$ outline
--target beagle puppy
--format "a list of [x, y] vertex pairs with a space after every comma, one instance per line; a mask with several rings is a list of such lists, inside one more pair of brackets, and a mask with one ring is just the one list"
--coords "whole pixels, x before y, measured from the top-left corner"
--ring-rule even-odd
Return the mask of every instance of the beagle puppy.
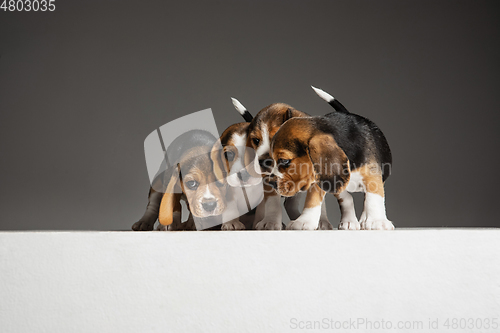
[[214, 172], [219, 173], [219, 178], [226, 178], [229, 185], [233, 187], [247, 187], [259, 184], [262, 180], [261, 176], [251, 172], [254, 170], [246, 167], [244, 158], [245, 154], [251, 154], [246, 147], [247, 137], [247, 133], [250, 122], [233, 124], [224, 131], [220, 137], [219, 142], [222, 149], [218, 150], [213, 148], [211, 157], [216, 167]]
[[[217, 179], [214, 172], [210, 154], [216, 140], [209, 132], [198, 130], [192, 130], [181, 135], [172, 142], [166, 152], [170, 166], [156, 176], [150, 191], [149, 202], [144, 216], [132, 226], [132, 230], [152, 230], [157, 217], [161, 225], [159, 230], [196, 230], [196, 222], [204, 230], [206, 222], [213, 223], [215, 218], [220, 216], [226, 207], [226, 199], [227, 185], [223, 179]], [[181, 200], [186, 201], [190, 214], [185, 224], [181, 222]], [[164, 163], [168, 163], [165, 159]]]
[[184, 198], [196, 224], [196, 229], [204, 229], [219, 224], [217, 220], [220, 218], [226, 207], [227, 183], [222, 179], [216, 177], [210, 155], [216, 140], [209, 132], [198, 130], [194, 130], [183, 134], [173, 141], [174, 151], [170, 156], [167, 151], [168, 159], [178, 162], [171, 167], [166, 176], [166, 190], [161, 202], [158, 219], [161, 225], [166, 226], [173, 224], [177, 225], [181, 223], [181, 209], [180, 200]]
[[[256, 174], [252, 169], [247, 167], [244, 162], [244, 157], [247, 153], [246, 140], [249, 122], [233, 124], [224, 131], [215, 145], [211, 152], [211, 158], [214, 164], [214, 171], [219, 179], [224, 179], [228, 182], [231, 202], [227, 206], [226, 219], [235, 216], [232, 220], [222, 225], [222, 230], [233, 230], [252, 229], [253, 221], [255, 214], [255, 209], [251, 209], [257, 206], [263, 198], [262, 182], [262, 178], [260, 174]], [[247, 112], [247, 119], [252, 116]]]
[[[246, 187], [247, 200], [253, 200], [250, 205], [256, 206], [255, 200], [259, 200], [259, 193], [254, 186], [259, 184], [262, 180], [261, 176], [253, 177], [242, 167], [244, 152], [240, 148], [246, 144], [246, 131], [249, 123], [241, 123], [232, 125], [225, 130], [219, 139], [211, 146], [210, 159], [213, 164], [213, 175], [223, 184], [227, 176], [227, 184], [231, 187]], [[153, 230], [153, 227], [159, 216], [162, 199], [166, 190], [165, 176], [171, 183], [173, 175], [177, 177], [178, 173], [172, 173], [172, 169], [168, 169], [155, 177], [155, 184], [150, 189], [146, 211], [141, 219], [132, 226], [132, 230]], [[232, 230], [251, 229], [253, 222], [255, 210], [248, 212], [248, 206], [244, 205], [244, 200], [237, 201], [241, 193], [230, 188], [225, 198], [230, 201], [225, 205], [227, 209], [223, 211], [223, 220], [228, 222], [222, 223], [221, 230]], [[181, 213], [180, 199], [189, 201], [185, 193], [175, 193], [173, 206], [168, 208], [168, 213], [172, 208], [172, 223], [167, 226], [160, 224], [158, 230], [196, 230], [194, 219], [191, 213], [186, 223], [180, 223]], [[191, 146], [199, 145], [206, 148], [214, 141], [213, 137], [202, 138], [198, 135], [192, 138], [185, 137], [170, 145], [166, 155], [171, 158], [179, 160], [180, 156], [172, 156], [174, 152], [189, 157], [188, 146], [180, 147], [182, 143], [192, 141]], [[169, 194], [165, 203], [173, 199]], [[199, 205], [194, 205], [194, 209], [201, 210]], [[206, 170], [211, 169], [206, 165], [201, 169]], [[246, 119], [253, 117], [247, 112]], [[192, 151], [189, 154], [196, 154], [202, 152]], [[253, 196], [249, 190], [254, 189]], [[192, 131], [184, 136], [192, 135]], [[205, 177], [211, 177], [209, 173]], [[201, 182], [206, 184], [207, 180]], [[168, 177], [164, 174], [168, 172]], [[204, 215], [203, 213], [196, 216]]]
[[[246, 146], [256, 151], [254, 156], [247, 154], [245, 164], [251, 165], [253, 161], [255, 171], [261, 174], [264, 179], [264, 199], [257, 209], [254, 226], [254, 229], [261, 230], [278, 230], [282, 229], [282, 215], [280, 197], [274, 189], [274, 182], [270, 179], [273, 163], [270, 154], [271, 141], [281, 125], [291, 118], [298, 117], [310, 117], [306, 113], [299, 111], [288, 105], [283, 103], [276, 103], [268, 106], [261, 110], [250, 123], [247, 132], [247, 139]], [[285, 199], [285, 207], [289, 216], [292, 220], [287, 228], [289, 229], [302, 228], [302, 220], [313, 218], [307, 214], [303, 216], [299, 212], [297, 207], [300, 199], [298, 195]], [[332, 229], [331, 223], [327, 220], [325, 204], [323, 207], [321, 214], [317, 216], [317, 228], [322, 229]], [[304, 207], [307, 209], [311, 204], [315, 204], [314, 194], [307, 193]], [[233, 103], [236, 109], [243, 115], [246, 110], [237, 100], [233, 99]]]
[[[276, 189], [279, 194], [285, 196], [293, 196], [299, 191], [307, 190], [311, 193], [310, 200], [311, 206], [304, 209], [303, 215], [319, 216], [324, 196], [327, 192], [332, 193], [337, 197], [341, 211], [341, 218], [339, 229], [357, 230], [362, 229], [369, 230], [376, 229], [391, 230], [395, 227], [386, 217], [384, 193], [384, 183], [390, 174], [392, 163], [391, 151], [383, 133], [372, 121], [348, 111], [330, 95], [316, 88], [318, 95], [329, 102], [337, 111], [324, 116], [314, 117], [294, 117], [285, 122], [272, 138], [270, 151], [273, 162], [273, 180], [276, 184]], [[359, 222], [356, 217], [353, 200], [349, 192], [365, 192], [364, 209]], [[318, 220], [312, 218], [304, 221], [303, 229], [315, 230], [318, 226]]]

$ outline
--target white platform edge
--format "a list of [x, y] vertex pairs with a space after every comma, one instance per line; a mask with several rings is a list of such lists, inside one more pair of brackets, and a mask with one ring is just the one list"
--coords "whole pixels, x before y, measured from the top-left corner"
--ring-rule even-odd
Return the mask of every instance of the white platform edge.
[[[0, 232], [0, 326], [2, 332], [275, 332], [314, 331], [305, 325], [322, 325], [316, 331], [335, 331], [333, 325], [349, 325], [343, 331], [361, 332], [386, 331], [372, 326], [390, 322], [393, 331], [415, 332], [442, 331], [446, 319], [479, 318], [484, 325], [484, 319], [500, 318], [500, 229], [412, 229], [387, 232], [367, 231], [255, 232]], [[478, 329], [458, 328], [452, 332], [478, 332]], [[437, 320], [438, 330], [428, 328], [430, 321], [434, 326]], [[398, 324], [407, 325], [407, 329], [395, 329]]]

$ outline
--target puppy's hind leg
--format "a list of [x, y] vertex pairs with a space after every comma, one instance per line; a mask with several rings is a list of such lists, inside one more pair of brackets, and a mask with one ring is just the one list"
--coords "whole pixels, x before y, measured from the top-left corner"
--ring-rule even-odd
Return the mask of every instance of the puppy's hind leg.
[[364, 175], [363, 180], [366, 189], [364, 205], [364, 216], [362, 216], [361, 230], [394, 230], [394, 226], [391, 221], [390, 222], [386, 216], [384, 190], [384, 185], [381, 175]]

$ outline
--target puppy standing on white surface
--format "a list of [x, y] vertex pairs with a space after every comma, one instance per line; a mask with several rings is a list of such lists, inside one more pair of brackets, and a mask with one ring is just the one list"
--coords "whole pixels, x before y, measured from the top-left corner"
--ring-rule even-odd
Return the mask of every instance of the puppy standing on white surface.
[[[357, 230], [362, 229], [394, 229], [392, 222], [387, 219], [385, 210], [384, 183], [391, 171], [392, 157], [386, 138], [378, 127], [368, 119], [351, 113], [330, 95], [313, 87], [320, 97], [328, 101], [337, 111], [321, 117], [299, 118], [292, 118], [282, 125], [273, 138], [271, 146], [271, 153], [274, 165], [274, 177], [278, 193], [284, 196], [293, 196], [297, 191], [315, 189], [315, 204], [307, 214], [317, 216], [326, 192], [333, 193], [338, 199], [342, 215], [339, 229]], [[365, 192], [365, 202], [360, 224], [356, 218], [352, 196], [348, 192]], [[309, 220], [302, 221], [304, 229], [314, 229], [318, 226]]]
[[[282, 215], [281, 210], [280, 197], [272, 188], [274, 182], [269, 182], [272, 169], [272, 160], [269, 155], [271, 140], [282, 124], [294, 117], [311, 117], [307, 114], [297, 110], [287, 104], [279, 103], [274, 103], [261, 110], [255, 117], [249, 125], [247, 137], [247, 146], [255, 150], [255, 156], [248, 157], [247, 163], [252, 159], [254, 163], [254, 169], [261, 174], [265, 180], [265, 194], [263, 202], [259, 205], [256, 215], [254, 228], [260, 230], [278, 230], [282, 228]], [[306, 193], [306, 200], [303, 213], [299, 213], [298, 206], [300, 198], [299, 194], [285, 200], [285, 207], [289, 216], [292, 220], [287, 228], [303, 228], [301, 221], [315, 220], [316, 229], [333, 229], [326, 215], [326, 207], [315, 209], [309, 209], [311, 199], [317, 195], [312, 191]], [[233, 103], [236, 109], [243, 115], [247, 112], [246, 108], [238, 101], [233, 98]]]
[[[218, 178], [222, 179], [226, 179], [229, 186], [230, 196], [232, 202], [228, 203], [228, 208], [224, 213], [225, 215], [238, 216], [230, 221], [223, 224], [221, 230], [234, 230], [251, 229], [255, 215], [251, 213], [247, 213], [249, 209], [256, 206], [262, 199], [263, 194], [262, 187], [262, 177], [258, 174], [253, 173], [245, 166], [244, 157], [248, 149], [246, 145], [247, 130], [249, 122], [234, 124], [228, 127], [222, 134], [212, 150], [211, 156], [214, 166], [214, 170]], [[251, 119], [252, 116], [246, 111], [246, 119]], [[244, 189], [245, 194], [241, 193]]]

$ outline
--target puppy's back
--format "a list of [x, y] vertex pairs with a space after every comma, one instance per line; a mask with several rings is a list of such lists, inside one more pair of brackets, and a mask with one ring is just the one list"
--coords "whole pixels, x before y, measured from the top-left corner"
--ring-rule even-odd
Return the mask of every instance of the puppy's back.
[[[349, 113], [332, 112], [324, 116], [314, 117], [314, 120], [318, 129], [326, 133], [332, 133], [337, 143], [344, 151], [348, 157], [352, 167], [357, 168], [366, 163], [374, 162], [386, 166], [390, 169], [392, 162], [392, 156], [389, 145], [383, 133], [375, 123], [368, 119], [357, 114]], [[389, 170], [384, 170], [383, 171], [383, 180], [385, 181], [389, 175]]]

